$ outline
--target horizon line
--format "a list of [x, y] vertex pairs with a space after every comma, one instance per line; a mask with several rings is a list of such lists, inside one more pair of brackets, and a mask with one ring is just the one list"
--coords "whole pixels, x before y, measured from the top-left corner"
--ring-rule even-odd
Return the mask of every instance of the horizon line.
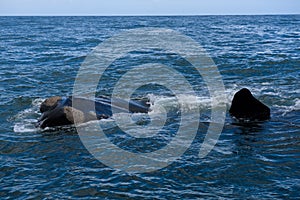
[[53, 14], [3, 14], [5, 15], [0, 14], [0, 17], [28, 17], [48, 17], [63, 17], [61, 16], [70, 17], [93, 17], [91, 16], [97, 17], [95, 16], [104, 17], [132, 17], [130, 16], [139, 17], [137, 16], [145, 17], [166, 16], [256, 16], [264, 16], [283, 15], [300, 15], [300, 13], [243, 13], [245, 14], [239, 13], [235, 13], [237, 14], [102, 14]]

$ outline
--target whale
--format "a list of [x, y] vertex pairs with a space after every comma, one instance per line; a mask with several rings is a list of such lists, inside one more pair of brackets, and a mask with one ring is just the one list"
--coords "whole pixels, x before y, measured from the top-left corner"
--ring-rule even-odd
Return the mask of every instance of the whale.
[[[82, 123], [94, 120], [106, 119], [110, 117], [115, 113], [148, 113], [150, 109], [149, 99], [131, 100], [127, 101], [122, 99], [115, 98], [111, 99], [103, 96], [95, 98], [95, 100], [92, 100], [80, 97], [65, 97], [55, 96], [46, 99], [40, 106], [40, 111], [42, 114], [35, 126], [43, 129], [47, 127], [52, 127], [68, 125], [75, 124], [75, 117], [77, 123]], [[77, 103], [73, 103], [74, 100]]]
[[253, 96], [249, 89], [245, 88], [242, 88], [242, 89], [235, 93], [234, 97], [233, 98], [229, 112], [231, 116], [240, 121], [264, 121], [270, 119], [270, 108], [266, 105], [257, 99]]
[[[47, 127], [52, 127], [75, 124], [75, 118], [77, 123], [82, 123], [94, 120], [106, 119], [112, 117], [113, 113], [147, 113], [151, 111], [150, 106], [149, 99], [130, 100], [128, 101], [116, 98], [108, 98], [103, 95], [92, 100], [80, 97], [71, 97], [73, 96], [65, 97], [55, 96], [46, 99], [40, 106], [40, 111], [42, 114], [35, 126], [43, 129]], [[253, 96], [249, 89], [244, 88], [236, 92], [234, 95], [229, 112], [232, 117], [240, 121], [262, 121], [270, 119], [270, 108]], [[72, 102], [76, 100], [76, 104]]]

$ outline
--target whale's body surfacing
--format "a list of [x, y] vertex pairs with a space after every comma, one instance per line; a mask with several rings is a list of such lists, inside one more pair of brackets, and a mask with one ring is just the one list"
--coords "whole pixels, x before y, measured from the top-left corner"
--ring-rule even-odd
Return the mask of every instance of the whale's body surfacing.
[[[82, 123], [87, 122], [92, 120], [96, 120], [105, 119], [110, 117], [115, 113], [127, 112], [134, 113], [148, 113], [150, 105], [147, 102], [147, 100], [130, 100], [129, 102], [121, 99], [110, 99], [103, 97], [96, 98], [95, 101], [83, 98], [61, 97], [56, 96], [47, 99], [41, 104], [40, 109], [42, 115], [35, 126], [42, 128], [74, 124], [75, 122], [74, 117], [76, 117], [76, 122]], [[76, 107], [74, 107], [72, 100], [76, 100]]]
[[240, 120], [248, 120], [253, 121], [257, 120], [261, 121], [266, 120], [270, 118], [270, 108], [255, 98], [248, 89], [244, 88], [243, 88], [235, 94], [233, 99], [232, 102], [231, 107], [229, 111], [232, 116]]

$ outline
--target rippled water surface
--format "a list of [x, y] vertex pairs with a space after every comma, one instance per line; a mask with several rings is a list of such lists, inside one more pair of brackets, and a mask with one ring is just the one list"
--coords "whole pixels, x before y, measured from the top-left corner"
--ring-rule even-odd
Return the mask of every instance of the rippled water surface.
[[[93, 198], [108, 199], [191, 199], [199, 198], [212, 199], [226, 198], [250, 199], [273, 198], [271, 199], [299, 198], [300, 180], [300, 83], [300, 15], [288, 16], [202, 16], [180, 17], [0, 17], [0, 96], [0, 199], [48, 198], [53, 199], [89, 199]], [[244, 87], [249, 88], [255, 96], [271, 108], [271, 120], [265, 122], [241, 124], [237, 123], [227, 114], [223, 130], [216, 146], [205, 158], [198, 158], [199, 149], [210, 121], [209, 114], [210, 103], [205, 85], [199, 76], [193, 77], [193, 71], [183, 70], [187, 63], [176, 56], [153, 51], [149, 52], [135, 52], [113, 63], [103, 86], [99, 85], [97, 95], [109, 95], [117, 79], [129, 66], [156, 61], [173, 67], [190, 77], [197, 94], [197, 105], [203, 110], [197, 135], [189, 149], [177, 160], [165, 168], [150, 173], [132, 174], [116, 170], [106, 166], [92, 156], [83, 145], [74, 127], [68, 127], [52, 130], [38, 130], [33, 125], [40, 115], [38, 109], [41, 102], [49, 96], [62, 96], [71, 95], [74, 82], [78, 69], [88, 53], [102, 41], [125, 30], [143, 27], [157, 27], [173, 29], [192, 38], [204, 47], [218, 67], [223, 79], [227, 97], [226, 102], [228, 109], [234, 93]], [[146, 151], [164, 145], [175, 137], [179, 124], [177, 112], [170, 112], [164, 135], [150, 142], [150, 147], [138, 145], [122, 136], [116, 127], [108, 128], [108, 134], [112, 142], [130, 151]], [[155, 106], [166, 106], [176, 111], [175, 100], [167, 89], [160, 87], [140, 88], [138, 95], [148, 95]], [[192, 110], [195, 103], [187, 97], [184, 106]]]

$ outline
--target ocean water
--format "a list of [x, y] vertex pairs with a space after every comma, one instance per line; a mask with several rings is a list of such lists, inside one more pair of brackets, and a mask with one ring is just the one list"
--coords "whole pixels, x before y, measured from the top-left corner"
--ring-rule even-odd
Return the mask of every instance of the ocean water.
[[[133, 199], [221, 199], [225, 198], [242, 199], [298, 199], [300, 186], [300, 51], [300, 15], [277, 16], [211, 16], [133, 17], [0, 17], [0, 95], [0, 195], [1, 199]], [[190, 148], [178, 159], [169, 166], [153, 172], [132, 174], [110, 168], [93, 157], [83, 145], [74, 127], [43, 130], [36, 129], [33, 124], [40, 117], [39, 106], [46, 97], [71, 95], [77, 73], [86, 56], [99, 44], [109, 38], [126, 30], [143, 27], [166, 28], [172, 29], [190, 37], [201, 45], [213, 59], [219, 70], [225, 86], [227, 111], [235, 92], [244, 87], [250, 89], [252, 94], [271, 108], [271, 119], [264, 122], [243, 124], [237, 123], [227, 113], [224, 127], [217, 144], [205, 158], [199, 158], [198, 153], [210, 120], [210, 102], [204, 82], [190, 70], [183, 71], [193, 84], [197, 97], [197, 103], [186, 95], [183, 107], [192, 110], [199, 106], [202, 112], [198, 132]], [[109, 136], [112, 142], [127, 150], [145, 152], [164, 146], [174, 138], [180, 122], [178, 119], [176, 99], [166, 88], [155, 86], [142, 88], [136, 93], [137, 97], [149, 97], [152, 103], [152, 107], [157, 113], [162, 105], [174, 111], [169, 116], [165, 131], [166, 136], [155, 138], [145, 144], [137, 144], [120, 134], [115, 127], [109, 127]], [[178, 69], [186, 69], [187, 62], [176, 56], [156, 51], [134, 52], [114, 63], [103, 84], [98, 86], [97, 95], [110, 95], [116, 81], [128, 66], [156, 61]], [[109, 124], [110, 120], [101, 123]]]

